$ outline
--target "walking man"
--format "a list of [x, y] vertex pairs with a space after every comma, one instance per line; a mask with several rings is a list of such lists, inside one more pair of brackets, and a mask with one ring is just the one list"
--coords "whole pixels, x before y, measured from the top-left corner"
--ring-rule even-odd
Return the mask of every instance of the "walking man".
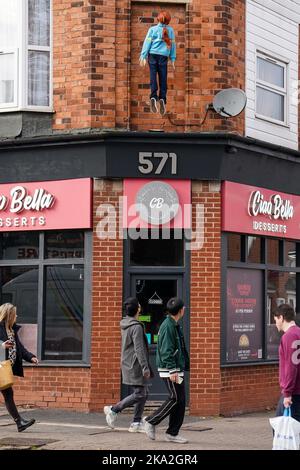
[[279, 350], [279, 372], [280, 386], [282, 395], [278, 403], [276, 414], [276, 416], [282, 416], [285, 408], [291, 407], [291, 416], [295, 419], [300, 422], [300, 329], [295, 322], [295, 313], [292, 307], [287, 304], [283, 304], [278, 307], [274, 317], [278, 331], [284, 333], [281, 339]]
[[156, 361], [158, 368], [159, 375], [163, 380], [167, 388], [169, 395], [166, 401], [152, 414], [144, 419], [145, 432], [150, 439], [155, 440], [155, 433], [157, 425], [169, 415], [169, 425], [166, 432], [166, 440], [171, 442], [180, 443], [187, 443], [188, 440], [178, 435], [183, 422], [185, 413], [185, 394], [184, 371], [189, 370], [189, 359], [185, 344], [182, 330], [178, 322], [184, 315], [184, 303], [182, 299], [174, 297], [169, 300], [167, 304], [167, 310], [169, 314], [162, 324], [158, 333], [158, 337]]
[[106, 416], [106, 420], [109, 427], [113, 428], [118, 414], [123, 410], [131, 405], [135, 405], [133, 420], [129, 428], [129, 432], [145, 432], [141, 421], [148, 394], [148, 389], [147, 382], [152, 375], [149, 360], [149, 355], [148, 344], [144, 329], [143, 323], [137, 320], [141, 310], [141, 306], [136, 298], [130, 297], [123, 304], [127, 315], [120, 321], [122, 340], [121, 367], [122, 371], [122, 380], [123, 384], [130, 385], [133, 389], [131, 394], [115, 405], [104, 407], [104, 412]]

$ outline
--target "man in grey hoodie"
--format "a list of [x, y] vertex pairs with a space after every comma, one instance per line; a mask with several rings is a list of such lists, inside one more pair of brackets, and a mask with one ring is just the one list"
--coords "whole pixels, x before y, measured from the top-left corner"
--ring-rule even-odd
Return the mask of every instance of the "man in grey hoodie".
[[121, 367], [122, 371], [122, 380], [123, 384], [131, 386], [133, 390], [131, 394], [115, 405], [111, 406], [105, 406], [104, 411], [107, 423], [109, 427], [113, 428], [118, 414], [124, 409], [135, 404], [133, 420], [129, 428], [129, 432], [144, 432], [143, 426], [141, 420], [148, 394], [148, 388], [147, 383], [152, 374], [149, 359], [149, 352], [147, 339], [144, 330], [143, 322], [137, 321], [141, 308], [140, 304], [136, 298], [130, 297], [123, 304], [127, 315], [120, 321], [122, 340]]

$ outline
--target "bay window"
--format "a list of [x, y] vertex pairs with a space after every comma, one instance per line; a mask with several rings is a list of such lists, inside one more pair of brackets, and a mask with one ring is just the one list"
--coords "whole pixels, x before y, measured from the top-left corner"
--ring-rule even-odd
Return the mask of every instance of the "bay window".
[[51, 81], [52, 67], [51, 47], [52, 35], [51, 29], [52, 21], [51, 15], [52, 7], [52, 0], [25, 0], [21, 2], [17, 0], [0, 0], [0, 112], [26, 110], [43, 112], [52, 111], [52, 85]]

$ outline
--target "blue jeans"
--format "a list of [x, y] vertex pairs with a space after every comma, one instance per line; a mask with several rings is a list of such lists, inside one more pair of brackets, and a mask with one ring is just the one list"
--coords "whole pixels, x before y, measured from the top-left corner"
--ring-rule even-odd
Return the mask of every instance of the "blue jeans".
[[[300, 395], [293, 395], [292, 398], [291, 412], [291, 416], [296, 420], [300, 422]], [[283, 416], [284, 410], [283, 402], [284, 398], [285, 397], [281, 396], [278, 403], [276, 411], [276, 416]]]
[[120, 412], [124, 409], [130, 406], [135, 405], [134, 409], [134, 413], [133, 422], [140, 422], [142, 418], [143, 413], [148, 394], [148, 386], [132, 386], [133, 393], [122, 400], [118, 403], [112, 407], [112, 411], [116, 413]]
[[[150, 70], [150, 85], [151, 91], [150, 98], [163, 99], [166, 104], [167, 86], [167, 73], [168, 57], [163, 55], [155, 54], [149, 54], [148, 59], [149, 66]], [[157, 75], [159, 79], [159, 95], [156, 93], [158, 92]]]

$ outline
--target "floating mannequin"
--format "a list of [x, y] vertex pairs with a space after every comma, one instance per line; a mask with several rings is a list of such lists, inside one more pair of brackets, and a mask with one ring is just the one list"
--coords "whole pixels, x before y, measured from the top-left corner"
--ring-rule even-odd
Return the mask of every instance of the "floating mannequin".
[[[140, 65], [144, 67], [146, 64], [146, 59], [148, 56], [148, 60], [150, 72], [150, 86], [151, 90], [150, 99], [150, 108], [152, 112], [157, 113], [159, 103], [159, 111], [162, 116], [166, 113], [167, 91], [167, 72], [168, 58], [170, 58], [174, 71], [175, 69], [176, 51], [175, 34], [173, 28], [169, 24], [171, 20], [171, 14], [167, 11], [161, 11], [157, 18], [158, 24], [150, 28], [147, 33], [140, 56]], [[159, 96], [158, 94], [157, 73], [159, 80]]]

